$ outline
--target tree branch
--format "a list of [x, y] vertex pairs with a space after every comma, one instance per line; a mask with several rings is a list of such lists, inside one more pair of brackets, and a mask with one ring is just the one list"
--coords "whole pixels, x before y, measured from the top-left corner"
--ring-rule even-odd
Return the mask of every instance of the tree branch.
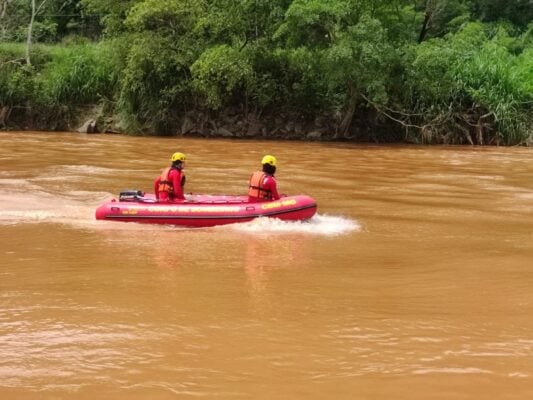
[[49, 0], [43, 0], [39, 6], [38, 7], [35, 13], [35, 15], [39, 15], [38, 14], [43, 7], [47, 2]]
[[[386, 112], [379, 106], [363, 94], [359, 92], [359, 94], [365, 101], [371, 105], [380, 113], [384, 115], [388, 118], [400, 124], [405, 127], [410, 127], [419, 129], [423, 129], [423, 127], [421, 126], [416, 125], [407, 123], [406, 122], [396, 118], [392, 116]], [[402, 113], [400, 112], [390, 111], [407, 116], [410, 116], [407, 114]], [[411, 115], [416, 117], [416, 114]]]

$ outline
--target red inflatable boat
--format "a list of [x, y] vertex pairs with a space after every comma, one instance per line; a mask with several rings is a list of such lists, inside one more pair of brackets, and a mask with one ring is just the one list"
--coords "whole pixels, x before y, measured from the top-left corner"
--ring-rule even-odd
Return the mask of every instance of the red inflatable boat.
[[186, 200], [169, 203], [157, 202], [154, 196], [137, 191], [129, 191], [120, 193], [119, 200], [113, 199], [98, 207], [95, 214], [98, 220], [178, 225], [192, 227], [209, 227], [219, 225], [243, 222], [247, 222], [259, 217], [271, 217], [289, 221], [305, 220], [310, 218], [316, 213], [317, 207], [315, 200], [308, 196], [302, 195], [283, 197], [279, 200], [253, 203], [248, 201], [248, 196], [205, 195], [188, 195]]

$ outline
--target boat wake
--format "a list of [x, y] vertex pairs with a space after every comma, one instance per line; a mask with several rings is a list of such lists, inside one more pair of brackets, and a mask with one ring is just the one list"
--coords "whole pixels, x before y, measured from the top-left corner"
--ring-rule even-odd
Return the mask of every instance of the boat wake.
[[22, 195], [18, 194], [0, 194], [0, 203], [2, 203], [2, 208], [0, 211], [0, 225], [10, 225], [44, 223], [53, 223], [73, 225], [85, 225], [92, 224], [94, 220], [94, 211], [95, 207], [102, 199], [111, 197], [109, 193], [82, 192], [73, 192], [60, 196], [54, 195], [40, 191], [35, 192]]
[[[22, 195], [12, 194], [0, 194], [0, 202], [3, 206], [0, 210], [0, 226], [24, 224], [52, 223], [73, 226], [78, 228], [124, 230], [168, 230], [199, 229], [197, 228], [189, 228], [131, 223], [120, 223], [95, 220], [94, 211], [101, 202], [113, 196], [109, 193], [80, 191], [65, 193], [60, 196], [50, 194], [39, 190]], [[250, 222], [228, 225], [223, 225], [208, 229], [250, 233], [254, 234], [287, 233], [310, 234], [330, 236], [346, 234], [358, 231], [362, 228], [358, 222], [344, 217], [318, 214], [307, 221], [285, 221], [269, 218], [259, 218]]]
[[361, 227], [358, 222], [344, 217], [317, 214], [308, 221], [283, 221], [278, 219], [268, 218], [259, 218], [250, 222], [225, 226], [215, 227], [218, 229], [226, 229], [230, 228], [237, 231], [252, 233], [300, 233], [321, 235], [330, 236], [346, 234], [353, 232], [360, 231]]

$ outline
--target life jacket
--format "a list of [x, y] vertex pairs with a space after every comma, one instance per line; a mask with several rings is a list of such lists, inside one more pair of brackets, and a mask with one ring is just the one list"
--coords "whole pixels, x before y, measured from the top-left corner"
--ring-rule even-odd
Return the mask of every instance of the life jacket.
[[[171, 199], [174, 195], [174, 187], [172, 182], [169, 178], [170, 171], [174, 168], [173, 167], [169, 167], [165, 169], [164, 169], [161, 174], [160, 179], [158, 190], [159, 193], [163, 192], [167, 192]], [[185, 175], [180, 171], [182, 175], [181, 176], [181, 181], [180, 183], [182, 187], [184, 186], [185, 182]]]
[[249, 189], [248, 196], [250, 197], [264, 199], [272, 199], [272, 191], [263, 187], [264, 180], [268, 175], [261, 171], [257, 171], [251, 176], [249, 184]]

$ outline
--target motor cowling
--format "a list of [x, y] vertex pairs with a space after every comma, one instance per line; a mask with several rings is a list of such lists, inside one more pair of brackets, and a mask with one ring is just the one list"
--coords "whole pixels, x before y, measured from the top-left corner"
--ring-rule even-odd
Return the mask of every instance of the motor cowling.
[[137, 201], [141, 200], [144, 196], [144, 192], [143, 192], [139, 190], [124, 190], [119, 193], [119, 201]]

